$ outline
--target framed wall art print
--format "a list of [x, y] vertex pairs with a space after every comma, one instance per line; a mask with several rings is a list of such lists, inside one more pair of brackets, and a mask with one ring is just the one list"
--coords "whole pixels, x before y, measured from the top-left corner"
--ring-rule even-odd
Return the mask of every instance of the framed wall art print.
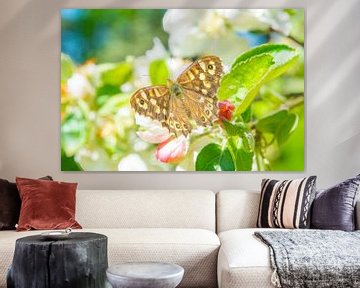
[[168, 9], [61, 9], [61, 171], [304, 171], [304, 9]]

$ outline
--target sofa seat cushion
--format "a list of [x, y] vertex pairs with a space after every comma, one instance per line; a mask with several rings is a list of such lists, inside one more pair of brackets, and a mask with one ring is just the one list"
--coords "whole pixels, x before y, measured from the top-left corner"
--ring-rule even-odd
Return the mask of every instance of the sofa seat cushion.
[[256, 287], [272, 288], [274, 287], [271, 283], [271, 278], [272, 270], [270, 264], [270, 257], [269, 248], [262, 242], [254, 236], [254, 231], [271, 230], [275, 229], [255, 228], [250, 228], [248, 229], [237, 229], [221, 232], [219, 235], [221, 246], [219, 253], [218, 264], [218, 278], [219, 288]]
[[[209, 230], [197, 229], [155, 228], [116, 229], [83, 229], [78, 232], [93, 232], [103, 234], [108, 237], [108, 255], [109, 265], [126, 262], [147, 261], [159, 261], [175, 263], [183, 267], [185, 270], [184, 278], [179, 287], [216, 287], [216, 268], [218, 251], [220, 244], [219, 239], [215, 233]], [[7, 270], [11, 263], [17, 238], [38, 234], [45, 231], [28, 231], [24, 232], [6, 231], [0, 231], [0, 261], [0, 287], [6, 287], [6, 276]]]

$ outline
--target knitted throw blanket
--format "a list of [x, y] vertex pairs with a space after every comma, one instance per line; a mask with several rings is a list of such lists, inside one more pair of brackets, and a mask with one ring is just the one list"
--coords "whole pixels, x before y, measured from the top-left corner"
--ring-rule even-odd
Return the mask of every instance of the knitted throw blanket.
[[360, 231], [348, 232], [324, 230], [288, 230], [286, 231], [269, 231], [255, 232], [255, 236], [261, 240], [270, 247], [271, 265], [274, 271], [271, 281], [277, 287], [289, 288], [306, 287], [310, 288], [335, 287], [360, 287]]

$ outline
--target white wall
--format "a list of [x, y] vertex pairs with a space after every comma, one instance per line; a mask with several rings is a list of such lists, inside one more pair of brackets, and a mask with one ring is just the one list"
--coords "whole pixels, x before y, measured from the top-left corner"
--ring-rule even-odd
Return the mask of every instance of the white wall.
[[[187, 188], [206, 188], [214, 190], [229, 188], [243, 188], [258, 189], [262, 177], [287, 178], [313, 174], [318, 175], [318, 187], [324, 187], [344, 178], [354, 176], [360, 172], [360, 0], [315, 0], [301, 1], [261, 0], [225, 1], [204, 0], [200, 1], [125, 0], [67, 0], [17, 0], [0, 2], [0, 178], [7, 178], [12, 180], [17, 176], [35, 177], [45, 175], [52, 175], [56, 179], [79, 182], [80, 188], [86, 189]], [[129, 8], [212, 7], [245, 8], [304, 7], [306, 12], [306, 170], [302, 173], [149, 173], [78, 173], [60, 172], [60, 149], [59, 80], [60, 20], [59, 9], [64, 7], [83, 8]]]

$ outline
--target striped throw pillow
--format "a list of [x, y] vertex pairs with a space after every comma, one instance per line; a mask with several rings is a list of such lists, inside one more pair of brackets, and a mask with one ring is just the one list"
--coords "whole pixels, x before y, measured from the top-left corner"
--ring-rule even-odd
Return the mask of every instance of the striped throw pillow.
[[310, 207], [315, 195], [316, 176], [312, 176], [301, 179], [287, 180], [282, 181], [267, 179], [263, 179], [261, 186], [261, 195], [257, 223], [257, 227], [268, 228], [287, 228], [291, 229], [296, 228], [308, 228], [310, 223]]

